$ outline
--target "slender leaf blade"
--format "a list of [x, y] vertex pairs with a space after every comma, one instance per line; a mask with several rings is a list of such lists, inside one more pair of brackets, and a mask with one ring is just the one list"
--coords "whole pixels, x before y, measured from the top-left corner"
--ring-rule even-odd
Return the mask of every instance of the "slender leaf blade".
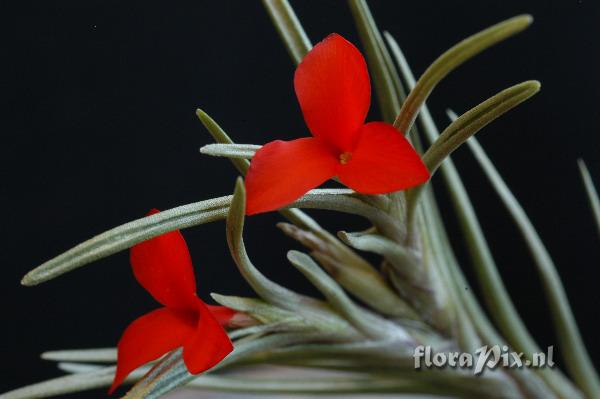
[[582, 180], [584, 184], [590, 205], [599, 234], [600, 232], [600, 200], [596, 189], [594, 184], [590, 173], [585, 163], [582, 159], [578, 159], [578, 165]]
[[486, 49], [527, 28], [534, 19], [529, 15], [520, 15], [499, 23], [465, 39], [448, 50], [435, 60], [427, 69], [419, 79], [412, 89], [404, 102], [394, 123], [395, 127], [402, 132], [408, 132], [424, 103], [437, 84], [447, 75], [463, 63]]
[[468, 142], [469, 147], [517, 226], [535, 262], [536, 268], [543, 285], [547, 299], [550, 305], [550, 311], [553, 317], [554, 325], [560, 345], [559, 346], [565, 360], [567, 368], [581, 389], [591, 398], [600, 393], [600, 380], [584, 344], [567, 297], [564, 287], [555, 265], [547, 249], [525, 211], [495, 167], [483, 148], [473, 136]]

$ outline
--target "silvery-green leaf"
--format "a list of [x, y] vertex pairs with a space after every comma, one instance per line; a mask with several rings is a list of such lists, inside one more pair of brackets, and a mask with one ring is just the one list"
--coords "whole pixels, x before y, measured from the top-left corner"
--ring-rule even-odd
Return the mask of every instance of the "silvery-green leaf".
[[287, 0], [262, 0], [263, 4], [267, 10], [273, 23], [286, 47], [293, 61], [298, 65], [300, 62], [312, 47], [312, 45], [292, 8]]
[[[532, 353], [539, 352], [539, 348], [520, 317], [503, 282], [469, 196], [457, 170], [451, 159], [447, 158], [440, 168], [447, 187], [470, 253], [483, 296], [493, 318], [511, 346], [524, 353]], [[479, 333], [486, 338], [487, 344], [495, 344], [502, 341], [469, 289], [459, 291], [470, 314], [477, 326]], [[545, 369], [535, 370], [553, 390], [568, 398], [581, 398], [580, 394], [568, 379], [557, 370]], [[399, 46], [392, 36], [386, 33], [385, 36], [396, 60], [402, 77], [408, 87], [414, 88], [416, 83], [410, 67]], [[439, 132], [435, 123], [425, 104], [419, 114], [425, 136], [431, 144], [439, 137]], [[450, 261], [450, 270], [459, 287], [469, 287], [459, 267]], [[515, 373], [515, 377], [525, 384], [531, 381], [533, 377], [522, 378], [522, 374]]]
[[33, 399], [44, 398], [73, 393], [95, 389], [110, 386], [114, 377], [115, 367], [106, 367], [91, 371], [86, 373], [72, 374], [29, 385], [6, 393], [0, 394], [0, 399]]
[[584, 393], [591, 397], [600, 393], [600, 381], [582, 339], [563, 285], [554, 263], [546, 248], [526, 213], [505, 182], [477, 140], [473, 137], [468, 141], [468, 145], [517, 226], [533, 258], [548, 300], [560, 349], [565, 360], [567, 369]]
[[599, 233], [600, 233], [600, 200], [596, 189], [591, 176], [585, 162], [581, 159], [578, 160], [578, 165], [580, 172], [588, 197], [590, 205]]
[[[406, 334], [407, 333], [394, 324], [383, 319], [376, 315], [361, 308], [352, 301], [335, 281], [329, 276], [307, 255], [298, 251], [288, 251], [288, 259], [327, 299], [330, 304], [351, 324], [369, 337], [376, 339], [397, 339], [399, 343], [406, 345], [412, 345], [412, 338]], [[398, 350], [403, 349], [399, 346]]]
[[[298, 327], [294, 325], [295, 320], [288, 321], [286, 320], [280, 322], [268, 324], [258, 325], [242, 328], [237, 329], [229, 332], [228, 334], [231, 340], [236, 340], [249, 337], [247, 336], [259, 337], [268, 334], [285, 332], [298, 331]], [[302, 327], [306, 327], [303, 324]]]
[[392, 122], [396, 116], [400, 107], [400, 101], [398, 93], [401, 89], [400, 83], [389, 54], [386, 49], [383, 40], [374, 20], [369, 8], [365, 0], [349, 0], [348, 2], [363, 45], [365, 47], [366, 57], [374, 87], [374, 91], [378, 98], [383, 117], [386, 122]]
[[244, 184], [241, 178], [237, 179], [232, 202], [227, 217], [227, 240], [231, 254], [241, 274], [259, 296], [269, 303], [287, 309], [297, 309], [310, 304], [315, 304], [316, 301], [311, 298], [300, 295], [270, 280], [261, 273], [252, 263], [246, 251], [243, 239], [243, 235], [245, 216], [246, 196]]
[[448, 50], [435, 60], [422, 75], [403, 103], [400, 111], [393, 125], [402, 132], [408, 132], [414, 121], [420, 109], [435, 86], [454, 69], [480, 52], [509, 37], [527, 28], [533, 20], [530, 15], [520, 15], [499, 23], [465, 39]]
[[419, 267], [419, 256], [410, 248], [403, 246], [377, 234], [352, 234], [340, 231], [337, 236], [348, 245], [359, 250], [366, 251], [378, 254], [384, 257], [396, 268], [404, 273], [413, 276], [416, 280], [421, 279]]
[[200, 148], [200, 153], [207, 155], [231, 158], [247, 159], [251, 159], [255, 154], [261, 147], [260, 145], [242, 144], [223, 144], [218, 143], [214, 144], [209, 144], [204, 146]]
[[[224, 219], [228, 212], [232, 196], [226, 196], [176, 207], [118, 226], [82, 243], [58, 256], [46, 262], [30, 272], [23, 278], [22, 284], [29, 286], [38, 284], [54, 278], [97, 260], [126, 249], [138, 243], [168, 232]], [[383, 214], [354, 198], [347, 198], [351, 201], [340, 200], [339, 210], [336, 206], [337, 201], [332, 201], [331, 196], [342, 198], [353, 192], [345, 189], [317, 189], [311, 191], [289, 207], [303, 207], [318, 209], [338, 210], [367, 217], [372, 217], [380, 223], [390, 223], [390, 219]], [[300, 225], [317, 229], [318, 225], [307, 216], [294, 210], [286, 209]]]
[[[526, 81], [506, 89], [493, 96], [465, 113], [450, 124], [432, 144], [424, 155], [422, 159], [432, 175], [447, 157], [468, 139], [487, 125], [538, 92], [540, 88], [540, 83], [536, 81]], [[415, 219], [415, 209], [425, 185], [421, 185], [407, 191], [407, 212], [409, 229], [413, 227]]]
[[46, 262], [27, 274], [22, 280], [22, 284], [32, 286], [51, 279], [89, 263], [128, 248], [138, 243], [165, 233], [171, 231], [223, 219], [227, 212], [231, 196], [225, 196], [217, 198], [198, 202], [174, 208], [133, 221], [112, 229], [80, 244], [66, 252]]
[[[196, 114], [202, 123], [206, 128], [209, 132], [215, 141], [220, 144], [234, 144], [233, 140], [229, 137], [223, 129], [206, 113], [202, 109], [197, 109]], [[247, 171], [250, 164], [248, 160], [244, 159], [232, 158], [230, 160], [239, 172], [244, 176]]]
[[331, 210], [363, 216], [371, 221], [379, 230], [384, 235], [393, 240], [402, 241], [405, 236], [404, 226], [398, 223], [386, 213], [358, 199], [347, 196], [335, 196], [327, 195], [327, 196], [308, 198], [302, 197], [292, 205], [296, 207], [305, 208], [315, 208]]
[[45, 360], [64, 362], [85, 362], [108, 363], [115, 363], [117, 359], [117, 348], [94, 348], [92, 349], [84, 349], [68, 350], [50, 351], [42, 353], [41, 358]]
[[[189, 373], [184, 363], [181, 355], [181, 351], [175, 351], [169, 355], [134, 386], [132, 390], [128, 392], [124, 399], [157, 399], [169, 392], [194, 380], [198, 377]], [[269, 350], [318, 339], [319, 335], [291, 333], [278, 334], [270, 335], [253, 340], [236, 343], [233, 352], [214, 368], [212, 370], [220, 369], [244, 360], [246, 358], [254, 354]]]
[[508, 88], [502, 91], [476, 106], [459, 117], [449, 125], [433, 143], [423, 156], [423, 161], [432, 174], [440, 166], [443, 160], [447, 157], [470, 137], [497, 118], [531, 97], [539, 91], [541, 84], [537, 81], [527, 81]]
[[312, 255], [331, 276], [337, 282], [347, 291], [355, 296], [377, 312], [386, 316], [402, 318], [418, 319], [419, 317], [411, 307], [403, 300], [398, 295], [388, 284], [379, 273], [371, 272], [366, 273], [358, 269], [354, 269], [343, 263], [321, 252], [313, 252]]
[[404, 317], [417, 318], [412, 310], [389, 286], [378, 271], [364, 259], [343, 245], [337, 245], [337, 240], [333, 242], [319, 236], [311, 231], [305, 230], [289, 223], [280, 223], [276, 225], [289, 236], [297, 240], [312, 251], [311, 255], [317, 260], [342, 287], [382, 314], [397, 317]]
[[288, 323], [296, 324], [300, 326], [303, 324], [303, 319], [299, 314], [285, 310], [267, 303], [262, 300], [253, 298], [246, 298], [234, 296], [227, 296], [212, 293], [211, 296], [219, 304], [238, 311], [250, 314], [253, 317], [264, 323], [272, 323], [285, 321]]

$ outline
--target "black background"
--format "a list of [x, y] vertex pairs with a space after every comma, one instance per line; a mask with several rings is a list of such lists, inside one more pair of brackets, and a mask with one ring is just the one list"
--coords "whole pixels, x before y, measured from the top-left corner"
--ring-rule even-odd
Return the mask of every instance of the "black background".
[[[1, 255], [2, 335], [0, 341], [0, 392], [60, 374], [53, 365], [37, 358], [40, 352], [51, 349], [114, 346], [127, 323], [156, 306], [132, 277], [125, 251], [35, 288], [20, 287], [19, 280], [28, 270], [95, 234], [145, 214], [150, 207], [167, 208], [232, 192], [236, 173], [227, 160], [201, 156], [197, 149], [211, 139], [193, 113], [198, 106], [204, 109], [239, 143], [257, 143], [308, 135], [291, 86], [294, 67], [259, 1], [83, 1], [1, 1], [2, 23], [2, 178]], [[539, 95], [481, 132], [481, 141], [535, 223], [558, 264], [584, 338], [597, 364], [600, 360], [599, 327], [597, 323], [599, 240], [576, 168], [576, 158], [584, 157], [593, 175], [600, 179], [599, 127], [600, 63], [598, 52], [600, 5], [591, 0], [535, 1], [370, 1], [378, 26], [394, 34], [417, 74], [444, 50], [462, 38], [500, 20], [527, 11], [537, 19], [529, 30], [481, 55], [452, 74], [434, 91], [429, 104], [441, 128], [447, 124], [443, 111], [448, 106], [460, 113], [500, 90], [526, 79], [539, 79], [544, 87]], [[531, 261], [513, 225], [466, 148], [454, 156], [474, 201], [503, 275], [524, 318], [542, 346], [555, 344], [546, 304]], [[251, 293], [237, 272], [227, 252], [223, 222], [185, 230], [197, 271], [200, 295], [207, 300], [209, 292], [246, 295]], [[284, 260], [286, 249], [297, 246], [273, 227], [277, 214], [251, 217], [246, 235], [248, 251], [256, 264], [272, 278], [295, 289], [309, 290], [303, 279]], [[345, 1], [294, 1], [293, 3], [313, 43], [334, 31], [359, 43]], [[364, 220], [312, 211], [334, 229], [364, 227]], [[469, 265], [450, 209], [440, 197], [458, 253], [468, 271]], [[374, 103], [371, 120], [379, 117]]]

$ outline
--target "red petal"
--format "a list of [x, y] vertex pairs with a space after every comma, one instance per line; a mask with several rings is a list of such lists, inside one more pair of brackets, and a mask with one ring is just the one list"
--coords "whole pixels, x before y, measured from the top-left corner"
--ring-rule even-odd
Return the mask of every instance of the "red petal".
[[409, 188], [423, 183], [429, 179], [429, 172], [412, 146], [393, 126], [382, 122], [373, 122], [364, 125], [360, 132], [360, 137], [356, 147], [348, 163], [339, 167], [338, 176], [343, 183], [358, 192], [368, 194], [379, 194], [392, 192]]
[[208, 308], [212, 314], [214, 316], [221, 326], [227, 326], [232, 317], [237, 313], [236, 311], [227, 307], [223, 306], [207, 305]]
[[[134, 274], [139, 283], [160, 303], [171, 308], [195, 308], [196, 286], [193, 268], [188, 248], [183, 237], [179, 231], [173, 231], [138, 244], [131, 248], [130, 259]], [[157, 213], [153, 210], [150, 214]]]
[[195, 334], [185, 342], [183, 352], [183, 358], [187, 368], [191, 374], [197, 374], [207, 370], [215, 366], [233, 350], [233, 346], [227, 334], [205, 304], [198, 299], [199, 318]]
[[312, 49], [305, 57], [296, 70], [294, 80], [295, 90], [306, 122], [312, 134], [325, 140], [342, 152], [349, 151], [354, 147], [358, 132], [364, 121], [370, 106], [370, 83], [366, 63], [362, 55], [355, 46], [338, 34], [331, 34]]
[[118, 356], [116, 376], [110, 389], [109, 394], [115, 390], [132, 371], [143, 365], [160, 357], [166, 353], [182, 345], [190, 336], [194, 334], [198, 316], [197, 312], [190, 312], [176, 311], [165, 308], [160, 308], [137, 319], [128, 326], [121, 338], [118, 345]]
[[318, 186], [334, 175], [337, 159], [332, 150], [320, 140], [315, 138], [303, 138], [291, 141], [274, 141], [267, 144], [258, 151], [253, 158], [245, 180], [245, 185], [247, 192], [247, 202], [246, 213], [249, 215], [278, 209], [294, 201], [311, 189]]

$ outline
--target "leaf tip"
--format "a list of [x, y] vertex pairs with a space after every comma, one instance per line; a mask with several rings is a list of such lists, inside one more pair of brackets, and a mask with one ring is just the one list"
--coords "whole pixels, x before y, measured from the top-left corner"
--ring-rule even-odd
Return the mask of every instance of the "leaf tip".
[[203, 109], [197, 108], [195, 112], [197, 117], [201, 120], [202, 120], [208, 117], [208, 115], [202, 110]]
[[28, 272], [20, 281], [21, 285], [26, 286], [28, 287], [37, 285], [39, 282], [32, 276], [32, 272]]
[[541, 88], [541, 82], [537, 80], [531, 80], [526, 82], [531, 89], [532, 90], [536, 92], [538, 92]]
[[301, 262], [301, 259], [309, 255], [307, 255], [297, 250], [291, 250], [287, 252], [286, 256], [289, 261], [293, 264], [296, 265]]

